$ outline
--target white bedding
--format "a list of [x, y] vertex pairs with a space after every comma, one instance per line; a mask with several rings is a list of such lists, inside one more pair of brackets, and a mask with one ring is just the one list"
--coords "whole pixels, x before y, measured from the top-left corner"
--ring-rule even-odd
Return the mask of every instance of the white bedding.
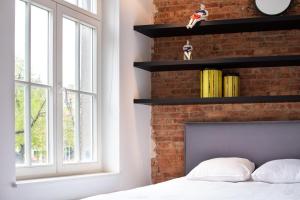
[[188, 180], [184, 177], [158, 184], [135, 189], [132, 190], [102, 195], [88, 198], [85, 200], [300, 200], [300, 184], [272, 184], [256, 182], [227, 183], [223, 182], [210, 182], [194, 181]]

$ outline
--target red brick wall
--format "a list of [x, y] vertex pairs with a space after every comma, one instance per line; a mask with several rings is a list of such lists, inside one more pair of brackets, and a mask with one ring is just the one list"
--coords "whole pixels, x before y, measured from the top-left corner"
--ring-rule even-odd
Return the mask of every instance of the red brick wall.
[[[300, 119], [300, 103], [284, 103], [280, 104], [246, 104], [224, 105], [199, 105], [177, 106], [153, 106], [152, 111], [152, 137], [154, 145], [154, 155], [152, 159], [152, 178], [155, 183], [182, 176], [184, 172], [183, 135], [184, 123], [192, 121], [206, 122], [231, 121], [286, 120], [293, 120]], [[155, 39], [154, 46], [153, 60], [159, 60], [182, 59], [182, 47], [188, 38], [194, 47], [193, 58], [211, 58], [218, 57], [251, 56], [300, 54], [300, 31], [295, 29], [290, 31], [276, 31], [253, 33], [241, 33], [221, 35], [213, 35], [186, 37], [163, 38]], [[262, 16], [256, 9], [252, 0], [205, 0], [201, 1], [195, 0], [154, 0], [157, 10], [155, 17], [155, 23], [186, 23], [194, 10], [198, 8], [199, 2], [205, 2], [210, 14], [209, 20], [252, 17]], [[237, 70], [241, 75], [241, 95], [245, 96], [264, 95], [300, 95], [300, 68], [290, 67], [262, 69], [261, 68]], [[193, 71], [168, 72], [152, 73], [152, 98], [174, 97], [181, 98], [199, 96], [199, 71]], [[295, 0], [292, 7], [287, 14], [300, 14], [300, 0]]]

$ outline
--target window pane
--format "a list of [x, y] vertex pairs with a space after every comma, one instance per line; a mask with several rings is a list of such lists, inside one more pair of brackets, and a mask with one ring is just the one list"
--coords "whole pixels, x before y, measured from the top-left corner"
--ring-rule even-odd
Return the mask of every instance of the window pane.
[[33, 164], [44, 164], [48, 163], [48, 89], [33, 87], [31, 89], [31, 159]]
[[26, 26], [26, 19], [25, 15], [26, 11], [26, 3], [21, 1], [16, 1], [16, 5], [15, 28], [15, 79], [18, 80], [24, 80], [25, 78], [25, 71], [26, 55], [25, 50], [26, 52], [26, 32], [25, 34]]
[[65, 91], [64, 93], [63, 102], [63, 128], [64, 152], [64, 161], [67, 162], [74, 162], [76, 158], [75, 152], [76, 148], [76, 125], [77, 121], [76, 106], [77, 102], [75, 93], [73, 93]]
[[80, 63], [80, 89], [83, 91], [92, 92], [93, 90], [93, 39], [93, 29], [83, 25], [80, 25]]
[[91, 12], [95, 14], [97, 13], [97, 1], [95, 0], [65, 0], [65, 1], [75, 5], [83, 9]]
[[76, 24], [75, 22], [65, 18], [63, 20], [63, 86], [66, 88], [71, 89], [75, 89], [76, 85], [75, 79], [76, 75], [76, 60], [78, 56], [76, 49]]
[[86, 95], [80, 95], [80, 127], [78, 132], [78, 129], [79, 121], [77, 120], [78, 114], [77, 115], [78, 99], [77, 94], [69, 92], [64, 92], [64, 112], [63, 116], [64, 120], [63, 122], [64, 134], [64, 163], [85, 162], [89, 162], [94, 160], [93, 151], [93, 116], [93, 97]]
[[78, 0], [78, 5], [79, 7], [89, 11], [93, 13], [96, 13], [97, 12], [96, 5], [96, 1], [94, 0]]
[[80, 161], [82, 162], [86, 162], [93, 161], [93, 98], [92, 96], [84, 95], [80, 95], [80, 146]]
[[94, 146], [93, 129], [93, 96], [80, 94], [80, 91], [90, 92], [90, 93], [94, 92], [93, 83], [93, 77], [94, 73], [93, 66], [94, 46], [93, 29], [87, 26], [78, 23], [68, 19], [64, 18], [63, 25], [63, 76], [64, 88], [77, 90], [77, 92], [65, 92], [63, 102], [64, 106], [63, 115], [64, 120], [63, 124], [64, 128], [64, 162], [67, 163], [90, 162], [94, 160], [94, 154], [93, 150]]
[[31, 6], [31, 81], [37, 83], [48, 84], [48, 75], [49, 51], [48, 53], [49, 45], [49, 12], [45, 10], [39, 8], [35, 6]]
[[25, 162], [25, 113], [25, 90], [24, 86], [16, 85], [15, 94], [15, 144], [16, 160], [16, 164], [24, 164]]
[[75, 5], [77, 5], [77, 0], [65, 0], [65, 1]]

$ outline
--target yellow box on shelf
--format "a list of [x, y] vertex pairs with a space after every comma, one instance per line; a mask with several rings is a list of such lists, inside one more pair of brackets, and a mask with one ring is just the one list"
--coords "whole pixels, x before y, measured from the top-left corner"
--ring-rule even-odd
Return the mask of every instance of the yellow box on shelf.
[[224, 75], [224, 97], [236, 97], [240, 95], [240, 79], [239, 74], [235, 73], [230, 73], [232, 74], [228, 74]]
[[222, 70], [210, 69], [206, 69], [200, 72], [200, 96], [201, 98], [205, 98], [222, 97], [222, 92], [223, 88], [222, 84], [223, 84]]

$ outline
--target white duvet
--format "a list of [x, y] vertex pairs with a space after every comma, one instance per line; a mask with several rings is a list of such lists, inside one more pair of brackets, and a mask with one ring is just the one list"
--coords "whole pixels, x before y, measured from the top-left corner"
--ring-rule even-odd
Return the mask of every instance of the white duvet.
[[271, 184], [256, 182], [227, 183], [225, 182], [210, 182], [194, 181], [188, 180], [184, 177], [158, 184], [135, 189], [132, 190], [102, 195], [88, 198], [85, 200], [300, 200], [300, 184]]

